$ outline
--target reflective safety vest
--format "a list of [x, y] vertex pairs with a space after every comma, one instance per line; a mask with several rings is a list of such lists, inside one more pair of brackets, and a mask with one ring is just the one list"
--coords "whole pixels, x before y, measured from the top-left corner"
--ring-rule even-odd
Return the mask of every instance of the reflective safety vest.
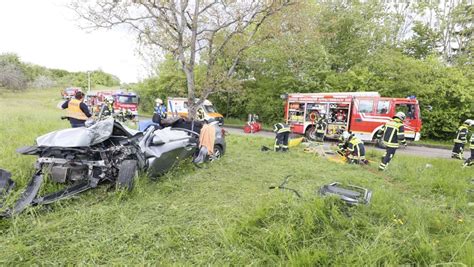
[[353, 136], [348, 142], [348, 144], [347, 149], [352, 152], [353, 150], [354, 152], [355, 147], [359, 145], [359, 144], [363, 144], [363, 142], [359, 139], [357, 137]]
[[468, 128], [469, 127], [464, 124], [459, 127], [457, 132], [456, 137], [454, 140], [455, 143], [459, 143], [464, 144], [467, 142]]
[[399, 119], [395, 118], [384, 125], [382, 129], [383, 133], [382, 136], [382, 140], [385, 146], [393, 148], [398, 148], [400, 143], [404, 144], [406, 142], [404, 134], [404, 128], [403, 124]]
[[472, 149], [474, 149], [474, 132], [471, 136], [470, 140], [470, 144], [469, 148]]
[[273, 131], [278, 134], [280, 133], [289, 132], [290, 132], [290, 128], [286, 125], [282, 123], [278, 123], [273, 126]]
[[82, 101], [75, 99], [71, 99], [68, 104], [67, 113], [67, 117], [68, 117], [80, 120], [87, 120], [88, 118], [84, 112], [80, 109], [80, 105]]

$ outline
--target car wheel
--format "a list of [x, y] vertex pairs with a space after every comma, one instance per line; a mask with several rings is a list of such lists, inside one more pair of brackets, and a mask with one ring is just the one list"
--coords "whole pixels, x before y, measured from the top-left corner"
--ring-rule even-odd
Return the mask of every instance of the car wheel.
[[116, 183], [118, 189], [125, 189], [129, 191], [133, 190], [134, 182], [135, 179], [138, 175], [138, 162], [135, 160], [124, 160], [120, 166], [118, 175]]
[[305, 135], [308, 139], [312, 141], [316, 141], [316, 128], [313, 126], [311, 126], [306, 130]]
[[221, 146], [219, 145], [215, 145], [214, 148], [214, 152], [213, 157], [210, 158], [210, 161], [217, 160], [215, 159], [219, 159], [221, 158], [223, 154], [223, 150]]

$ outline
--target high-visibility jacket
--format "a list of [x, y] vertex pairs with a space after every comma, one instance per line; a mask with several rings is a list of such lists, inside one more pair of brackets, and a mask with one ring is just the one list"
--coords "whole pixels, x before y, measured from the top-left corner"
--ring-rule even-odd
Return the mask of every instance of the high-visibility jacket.
[[404, 132], [404, 127], [403, 123], [400, 119], [396, 118], [392, 120], [391, 120], [384, 125], [381, 130], [381, 136], [383, 143], [386, 147], [397, 148], [398, 148], [400, 143], [402, 144], [406, 144], [406, 142]]
[[470, 149], [474, 149], [474, 133], [472, 135], [471, 133], [470, 143], [469, 149], [470, 147]]
[[290, 128], [286, 125], [282, 123], [278, 123], [273, 126], [273, 131], [278, 134], [280, 133], [289, 132], [290, 132]]
[[465, 144], [467, 141], [468, 130], [468, 126], [464, 124], [458, 128], [457, 134], [456, 132], [456, 137], [454, 140], [455, 143], [458, 143]]
[[356, 147], [360, 144], [363, 144], [363, 142], [358, 138], [354, 136], [352, 136], [347, 143], [347, 149], [352, 152], [354, 151], [355, 147]]
[[83, 102], [80, 100], [74, 99], [70, 99], [68, 104], [67, 111], [67, 117], [73, 118], [79, 120], [87, 120], [88, 118], [85, 113], [81, 110], [80, 105]]
[[321, 120], [320, 118], [316, 124], [316, 133], [321, 133], [325, 134], [326, 132], [327, 124], [326, 120], [321, 118]]

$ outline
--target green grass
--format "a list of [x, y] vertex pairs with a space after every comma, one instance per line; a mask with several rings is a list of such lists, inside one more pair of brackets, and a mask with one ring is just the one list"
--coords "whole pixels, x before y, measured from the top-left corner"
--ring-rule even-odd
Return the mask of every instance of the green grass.
[[[189, 163], [182, 164], [155, 182], [141, 174], [135, 190], [130, 193], [112, 191], [104, 186], [73, 199], [44, 207], [35, 207], [12, 219], [0, 221], [0, 264], [18, 265], [87, 264], [238, 265], [348, 265], [352, 266], [380, 265], [460, 263], [470, 266], [474, 265], [473, 207], [468, 205], [474, 198], [466, 189], [474, 189], [470, 182], [474, 177], [472, 169], [460, 168], [460, 161], [405, 156], [397, 154], [385, 173], [377, 173], [375, 163], [367, 168], [338, 164], [295, 149], [286, 154], [259, 151], [261, 145], [271, 146], [272, 140], [267, 138], [235, 136], [231, 135], [227, 138], [228, 149], [224, 159], [197, 170]], [[0, 167], [11, 171], [20, 188], [26, 184], [33, 169], [34, 157], [16, 155], [15, 148], [33, 143], [36, 136], [69, 125], [58, 118], [63, 112], [55, 108], [58, 101], [55, 91], [29, 91], [20, 95], [5, 93], [0, 96]], [[368, 187], [374, 191], [372, 202], [369, 206], [348, 207], [334, 198], [321, 198], [315, 192], [320, 186], [333, 180]], [[299, 190], [304, 197], [300, 199], [289, 191], [269, 190], [269, 186], [280, 184], [284, 177], [292, 174], [288, 187]], [[380, 154], [371, 150], [368, 156], [377, 161]]]
[[445, 140], [439, 140], [425, 139], [421, 139], [421, 140], [416, 142], [416, 144], [430, 146], [442, 147], [447, 148], [452, 148], [454, 144], [453, 140], [454, 138], [453, 139]]

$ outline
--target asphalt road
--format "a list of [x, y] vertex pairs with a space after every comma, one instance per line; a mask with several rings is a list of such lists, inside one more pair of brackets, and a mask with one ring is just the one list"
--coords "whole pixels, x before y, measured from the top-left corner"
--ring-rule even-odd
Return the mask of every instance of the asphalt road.
[[[426, 147], [420, 146], [410, 146], [406, 147], [407, 148], [402, 147], [397, 150], [397, 154], [401, 154], [421, 156], [425, 157], [442, 158], [451, 159], [451, 151], [447, 149], [435, 148]], [[231, 134], [242, 135], [249, 135], [265, 137], [274, 138], [275, 134], [271, 132], [263, 131], [251, 134], [244, 133], [242, 129], [227, 127], [224, 126], [225, 130]], [[376, 149], [382, 151], [383, 149], [370, 145], [372, 149]]]

